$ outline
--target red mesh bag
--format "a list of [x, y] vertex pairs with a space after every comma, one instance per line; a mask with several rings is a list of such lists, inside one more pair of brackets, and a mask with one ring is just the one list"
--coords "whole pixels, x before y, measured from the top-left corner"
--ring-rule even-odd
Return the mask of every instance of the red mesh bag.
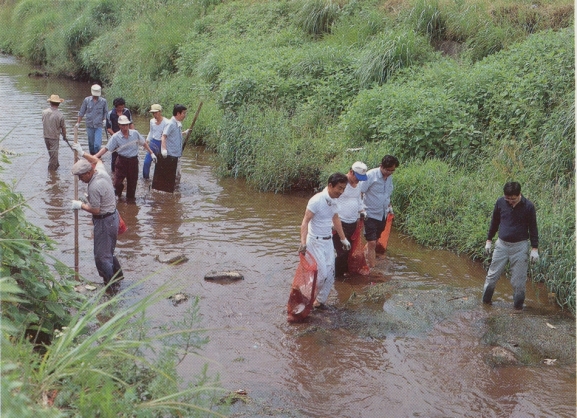
[[368, 275], [370, 271], [365, 259], [364, 248], [364, 244], [362, 234], [364, 227], [364, 221], [361, 217], [359, 220], [355, 231], [351, 237], [351, 249], [348, 256], [348, 270], [349, 274], [355, 274]]
[[295, 273], [287, 306], [288, 322], [299, 322], [305, 319], [312, 310], [314, 301], [318, 293], [317, 285], [317, 264], [313, 256], [307, 250], [306, 255], [300, 254], [300, 262]]
[[118, 234], [120, 234], [124, 233], [128, 229], [126, 224], [123, 219], [120, 215], [120, 212], [119, 214], [119, 223]]
[[383, 232], [379, 238], [377, 242], [377, 249], [376, 247], [377, 252], [382, 253], [386, 251], [391, 230], [394, 217], [394, 214], [388, 212], [385, 228]]

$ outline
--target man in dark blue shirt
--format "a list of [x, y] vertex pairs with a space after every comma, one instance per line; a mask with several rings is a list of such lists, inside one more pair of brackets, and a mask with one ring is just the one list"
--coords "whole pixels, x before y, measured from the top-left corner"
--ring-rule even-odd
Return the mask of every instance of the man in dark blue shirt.
[[496, 284], [509, 261], [511, 272], [511, 284], [513, 288], [514, 309], [522, 310], [524, 301], [529, 258], [527, 248], [527, 240], [530, 240], [531, 246], [530, 258], [531, 262], [537, 261], [539, 257], [538, 250], [538, 233], [535, 207], [533, 203], [521, 195], [521, 185], [517, 182], [507, 182], [504, 187], [504, 196], [498, 199], [494, 208], [485, 246], [485, 252], [490, 255], [492, 243], [492, 239], [498, 230], [498, 238], [496, 242], [491, 264], [485, 280], [483, 299], [483, 303], [490, 304]]

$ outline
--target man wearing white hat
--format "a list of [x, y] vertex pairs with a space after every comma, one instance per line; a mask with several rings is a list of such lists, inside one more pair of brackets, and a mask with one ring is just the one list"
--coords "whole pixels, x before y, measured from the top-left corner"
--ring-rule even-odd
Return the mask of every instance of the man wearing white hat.
[[[161, 151], [161, 137], [165, 127], [168, 122], [168, 119], [162, 115], [162, 106], [159, 104], [153, 104], [149, 111], [153, 117], [150, 121], [150, 126], [148, 135], [146, 140], [154, 154], [159, 154]], [[150, 167], [153, 159], [151, 155], [147, 154], [144, 160], [143, 167], [143, 179], [150, 179]]]
[[127, 180], [126, 198], [130, 200], [135, 199], [135, 193], [137, 185], [139, 162], [138, 157], [139, 145], [143, 146], [151, 156], [152, 160], [156, 161], [157, 157], [152, 151], [142, 136], [137, 130], [129, 129], [131, 122], [126, 116], [123, 115], [118, 118], [118, 123], [120, 130], [112, 136], [106, 145], [94, 157], [99, 158], [109, 150], [118, 152], [118, 156], [115, 163], [114, 180], [114, 186], [116, 195], [120, 197], [124, 187], [124, 179]]
[[[352, 244], [352, 237], [356, 230], [359, 217], [365, 214], [363, 201], [361, 195], [361, 188], [358, 182], [367, 180], [367, 166], [363, 163], [357, 160], [352, 166], [346, 175], [348, 180], [345, 190], [342, 195], [338, 198], [337, 212], [339, 216], [345, 236]], [[335, 267], [335, 276], [341, 276], [348, 271], [348, 256], [351, 249], [344, 249], [338, 234], [333, 234], [333, 244], [336, 252]]]
[[101, 97], [101, 86], [97, 84], [91, 85], [91, 92], [92, 96], [89, 96], [84, 99], [80, 109], [75, 127], [78, 128], [83, 117], [86, 116], [86, 128], [88, 139], [89, 149], [90, 155], [95, 155], [100, 150], [102, 142], [102, 137], [103, 125], [106, 119], [108, 111], [107, 100]]
[[49, 156], [49, 162], [48, 169], [55, 171], [59, 166], [58, 156], [59, 152], [59, 138], [61, 133], [63, 138], [66, 142], [66, 129], [64, 116], [59, 109], [59, 104], [65, 101], [57, 95], [53, 93], [47, 101], [50, 103], [50, 107], [42, 111], [43, 130], [45, 143]]

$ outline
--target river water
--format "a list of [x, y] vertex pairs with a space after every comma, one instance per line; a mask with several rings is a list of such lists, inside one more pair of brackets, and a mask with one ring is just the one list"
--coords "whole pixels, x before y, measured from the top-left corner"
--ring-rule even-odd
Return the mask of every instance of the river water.
[[[242, 389], [248, 393], [250, 403], [237, 403], [233, 410], [236, 416], [369, 417], [575, 417], [575, 382], [574, 367], [491, 367], [483, 360], [489, 348], [480, 342], [480, 323], [487, 314], [482, 307], [439, 322], [426, 335], [367, 338], [342, 327], [328, 327], [324, 333], [307, 333], [314, 325], [331, 320], [329, 315], [315, 312], [310, 323], [291, 325], [286, 322], [286, 303], [298, 258], [299, 228], [309, 196], [264, 194], [249, 189], [242, 180], [221, 179], [214, 173], [214, 155], [199, 147], [187, 147], [183, 159], [180, 191], [172, 195], [150, 190], [150, 184], [139, 179], [136, 204], [120, 201], [117, 207], [129, 228], [119, 239], [117, 253], [125, 274], [124, 288], [147, 276], [149, 280], [132, 291], [135, 296], [148, 293], [168, 280], [175, 289], [200, 298], [200, 327], [209, 329], [210, 341], [197, 356], [188, 356], [178, 369], [185, 379], [196, 374], [207, 361], [210, 375], [219, 375], [222, 386], [231, 391]], [[68, 265], [74, 266], [74, 219], [69, 207], [74, 194], [72, 151], [61, 141], [59, 171], [51, 174], [47, 169], [47, 154], [42, 136], [41, 114], [51, 93], [67, 99], [61, 106], [72, 139], [72, 128], [82, 99], [90, 93], [90, 84], [43, 77], [29, 77], [30, 68], [7, 56], [0, 56], [0, 96], [5, 108], [0, 112], [1, 148], [15, 154], [0, 176], [28, 199], [27, 217], [57, 243], [53, 255]], [[447, 252], [426, 250], [393, 231], [386, 260], [381, 260], [381, 267], [392, 277], [421, 281], [429, 285], [450, 285], [462, 288], [466, 295], [480, 300], [485, 271], [480, 264]], [[90, 219], [86, 213], [80, 213], [80, 274], [97, 284], [101, 282], [93, 262]], [[370, 280], [337, 282], [328, 302], [339, 307], [355, 292], [360, 294], [371, 285]], [[156, 325], [180, 318], [189, 304], [174, 305], [168, 300], [148, 313]], [[244, 275], [244, 280], [224, 285], [203, 280], [205, 273], [216, 270], [235, 270]], [[528, 284], [527, 305], [544, 305], [544, 292]], [[176, 253], [187, 255], [188, 262], [175, 266], [162, 265], [155, 257], [167, 257]], [[148, 118], [135, 116], [136, 129], [147, 135]], [[504, 298], [510, 297], [510, 286], [503, 279], [498, 288]], [[87, 150], [83, 121], [78, 138]], [[196, 103], [188, 104], [192, 117]]]

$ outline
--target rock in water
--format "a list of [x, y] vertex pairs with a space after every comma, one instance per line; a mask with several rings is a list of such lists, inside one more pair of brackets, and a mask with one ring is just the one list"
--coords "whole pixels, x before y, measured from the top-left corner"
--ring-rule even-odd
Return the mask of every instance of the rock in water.
[[242, 280], [245, 278], [241, 274], [235, 271], [223, 271], [221, 272], [211, 272], [207, 273], [204, 277], [205, 280], [218, 281], [231, 281]]
[[171, 253], [166, 255], [161, 258], [161, 256], [157, 255], [155, 257], [156, 260], [162, 263], [169, 264], [180, 264], [185, 262], [189, 260], [188, 259], [184, 254]]

